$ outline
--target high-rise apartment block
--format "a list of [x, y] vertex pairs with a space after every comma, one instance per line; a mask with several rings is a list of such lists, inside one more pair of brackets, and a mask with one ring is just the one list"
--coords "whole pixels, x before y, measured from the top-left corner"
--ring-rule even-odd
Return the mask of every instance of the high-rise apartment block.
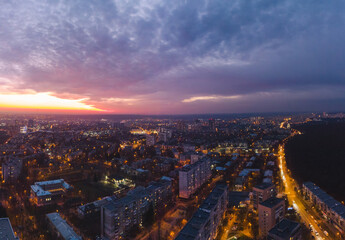
[[211, 193], [204, 201], [196, 212], [191, 219], [181, 231], [175, 240], [204, 240], [215, 239], [218, 233], [218, 228], [225, 214], [226, 209], [228, 204], [228, 189], [226, 184], [217, 184]]
[[258, 204], [272, 197], [274, 197], [276, 196], [276, 192], [275, 187], [272, 183], [263, 183], [254, 187], [253, 188], [253, 204], [255, 209], [259, 208], [258, 207]]
[[210, 159], [206, 158], [204, 158], [190, 165], [187, 165], [182, 168], [179, 172], [179, 197], [184, 198], [190, 198], [191, 195], [204, 183], [211, 177], [211, 163]]
[[143, 222], [143, 216], [148, 210], [151, 203], [154, 209], [161, 203], [162, 203], [171, 197], [172, 191], [171, 181], [165, 180], [161, 180], [157, 182], [153, 182], [146, 188], [142, 187], [138, 187], [131, 191], [124, 197], [113, 201], [101, 207], [101, 232], [102, 236], [108, 238], [106, 239], [115, 240], [120, 239], [126, 236], [126, 232], [135, 225], [141, 226]]
[[258, 204], [259, 225], [260, 235], [263, 236], [267, 236], [268, 232], [278, 223], [284, 218], [285, 214], [285, 203], [284, 199], [280, 198], [272, 197]]

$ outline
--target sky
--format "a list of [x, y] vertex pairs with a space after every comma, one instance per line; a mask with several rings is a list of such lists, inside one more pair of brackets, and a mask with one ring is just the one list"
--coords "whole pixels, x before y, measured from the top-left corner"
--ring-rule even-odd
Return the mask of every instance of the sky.
[[345, 111], [345, 1], [297, 0], [273, 1], [267, 0], [122, 0], [0, 0], [0, 111], [29, 111], [131, 114], [175, 114], [316, 111]]

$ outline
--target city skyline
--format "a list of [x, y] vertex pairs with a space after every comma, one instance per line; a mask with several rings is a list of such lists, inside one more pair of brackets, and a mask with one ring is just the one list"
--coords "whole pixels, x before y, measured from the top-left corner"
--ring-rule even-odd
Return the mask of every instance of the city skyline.
[[341, 2], [286, 1], [280, 2], [254, 1], [139, 1], [134, 3], [119, 1], [64, 1], [55, 2], [30, 0], [26, 1], [4, 1], [0, 10], [0, 21], [3, 26], [0, 31], [0, 112], [115, 114], [192, 114], [215, 113], [345, 111], [345, 81], [342, 67], [345, 63], [343, 43], [345, 36], [342, 26], [345, 21], [343, 14], [345, 3]]

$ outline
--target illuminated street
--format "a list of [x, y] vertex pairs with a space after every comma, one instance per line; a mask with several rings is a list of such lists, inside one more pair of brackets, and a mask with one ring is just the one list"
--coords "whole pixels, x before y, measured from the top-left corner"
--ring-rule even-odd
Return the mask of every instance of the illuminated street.
[[295, 189], [299, 188], [298, 187], [294, 179], [289, 175], [288, 170], [286, 164], [284, 150], [284, 145], [280, 145], [279, 148], [279, 165], [281, 176], [283, 180], [285, 189], [285, 192], [288, 198], [290, 204], [292, 204], [294, 208], [300, 215], [302, 220], [307, 226], [311, 225], [312, 230], [313, 229], [312, 233], [316, 240], [317, 239], [329, 239], [323, 232], [320, 228], [313, 215], [306, 211], [306, 209], [302, 202], [299, 195], [298, 194]]

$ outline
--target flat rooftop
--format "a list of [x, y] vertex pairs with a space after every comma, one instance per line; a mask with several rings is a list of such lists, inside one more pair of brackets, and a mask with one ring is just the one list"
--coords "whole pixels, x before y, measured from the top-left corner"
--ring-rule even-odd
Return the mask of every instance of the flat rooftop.
[[9, 220], [9, 218], [0, 218], [0, 240], [18, 240], [20, 239], [16, 237], [12, 228], [11, 224]]
[[263, 183], [258, 185], [257, 185], [253, 188], [264, 190], [270, 188], [274, 186], [272, 183]]
[[63, 219], [61, 217], [59, 213], [49, 213], [51, 214], [46, 214], [47, 217], [55, 228], [61, 235], [63, 239], [68, 240], [82, 240], [82, 237], [76, 234], [71, 226]]
[[175, 240], [189, 240], [198, 239], [198, 235], [200, 231], [205, 225], [211, 214], [200, 209], [198, 209], [191, 219], [186, 225], [180, 232]]
[[269, 232], [269, 236], [275, 236], [280, 238], [281, 239], [288, 240], [296, 234], [300, 229], [300, 224], [298, 223], [287, 219], [283, 219], [283, 220], [274, 226]]
[[284, 200], [285, 199], [281, 198], [272, 197], [263, 202], [259, 203], [259, 205], [262, 205], [269, 208], [272, 208], [280, 203], [284, 201]]

